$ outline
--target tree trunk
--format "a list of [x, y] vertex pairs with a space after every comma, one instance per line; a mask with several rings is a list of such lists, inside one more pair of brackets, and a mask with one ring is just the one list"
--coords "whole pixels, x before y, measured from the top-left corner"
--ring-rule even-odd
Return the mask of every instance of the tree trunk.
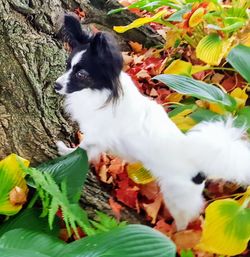
[[[97, 28], [111, 31], [112, 25], [127, 24], [133, 19], [133, 15], [128, 13], [117, 14], [113, 16], [106, 16], [107, 11], [118, 6], [115, 1], [95, 0], [90, 1], [70, 0], [52, 0], [48, 1], [38, 0], [0, 0], [0, 91], [0, 159], [13, 152], [30, 160], [33, 165], [40, 163], [56, 156], [55, 142], [60, 139], [66, 142], [77, 128], [72, 127], [69, 120], [64, 116], [61, 107], [62, 99], [52, 91], [54, 82], [63, 71], [65, 66], [66, 54], [56, 36], [56, 25], [58, 14], [68, 11], [72, 11], [80, 6], [87, 14], [85, 23], [94, 23]], [[90, 172], [84, 191], [82, 199], [85, 208], [92, 214], [94, 210], [111, 211], [107, 202], [109, 195], [104, 189], [93, 173]], [[152, 44], [159, 42], [159, 38], [155, 38], [150, 28], [136, 30], [125, 34], [126, 39]], [[124, 210], [125, 218], [131, 222], [139, 222], [139, 216], [132, 211]], [[119, 37], [119, 41], [123, 47], [127, 47], [124, 40]]]

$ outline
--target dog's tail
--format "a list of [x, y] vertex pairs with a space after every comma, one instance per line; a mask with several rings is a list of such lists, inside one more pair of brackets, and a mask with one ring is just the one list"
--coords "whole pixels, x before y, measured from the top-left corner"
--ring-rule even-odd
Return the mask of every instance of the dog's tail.
[[234, 120], [230, 118], [225, 121], [204, 122], [197, 125], [187, 134], [189, 149], [194, 153], [193, 157], [197, 163], [197, 166], [209, 178], [221, 178], [230, 181], [234, 181], [245, 185], [250, 184], [250, 145], [245, 128], [238, 128], [233, 126]]

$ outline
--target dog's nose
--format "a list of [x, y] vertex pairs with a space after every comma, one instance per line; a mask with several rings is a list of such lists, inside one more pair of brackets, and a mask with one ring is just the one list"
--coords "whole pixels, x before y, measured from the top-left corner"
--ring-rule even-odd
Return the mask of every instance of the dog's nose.
[[58, 83], [55, 83], [54, 89], [56, 90], [54, 91], [60, 91], [62, 89], [62, 85]]

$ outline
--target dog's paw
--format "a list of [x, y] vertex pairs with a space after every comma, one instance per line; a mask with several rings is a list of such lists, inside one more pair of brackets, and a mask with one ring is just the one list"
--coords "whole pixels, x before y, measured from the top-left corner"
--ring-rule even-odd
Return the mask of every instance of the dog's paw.
[[57, 141], [56, 144], [58, 152], [61, 156], [63, 156], [71, 153], [76, 149], [74, 148], [70, 148], [65, 145], [66, 144], [61, 141]]

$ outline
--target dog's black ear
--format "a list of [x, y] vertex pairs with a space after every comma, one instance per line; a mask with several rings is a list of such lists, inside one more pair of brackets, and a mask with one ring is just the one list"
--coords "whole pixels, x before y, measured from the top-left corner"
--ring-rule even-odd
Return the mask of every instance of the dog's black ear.
[[121, 52], [117, 43], [115, 39], [111, 34], [104, 32], [97, 32], [93, 37], [90, 44], [91, 50], [93, 54], [97, 58], [98, 62], [102, 65], [105, 70], [111, 72], [113, 76], [119, 76], [123, 66], [123, 60]]
[[61, 36], [63, 41], [69, 43], [69, 44], [72, 49], [81, 44], [85, 44], [89, 43], [91, 36], [86, 32], [82, 30], [81, 25], [78, 19], [72, 15], [70, 15], [66, 14], [65, 16], [64, 14], [63, 25], [60, 32], [60, 36]]
[[96, 61], [99, 68], [99, 73], [102, 73], [103, 82], [107, 84], [104, 85], [111, 90], [111, 94], [107, 100], [107, 102], [111, 101], [115, 102], [118, 100], [119, 96], [122, 92], [122, 89], [119, 78], [123, 65], [123, 59], [118, 45], [116, 41], [112, 35], [108, 33], [102, 32], [97, 32], [93, 37], [90, 43], [91, 54]]

